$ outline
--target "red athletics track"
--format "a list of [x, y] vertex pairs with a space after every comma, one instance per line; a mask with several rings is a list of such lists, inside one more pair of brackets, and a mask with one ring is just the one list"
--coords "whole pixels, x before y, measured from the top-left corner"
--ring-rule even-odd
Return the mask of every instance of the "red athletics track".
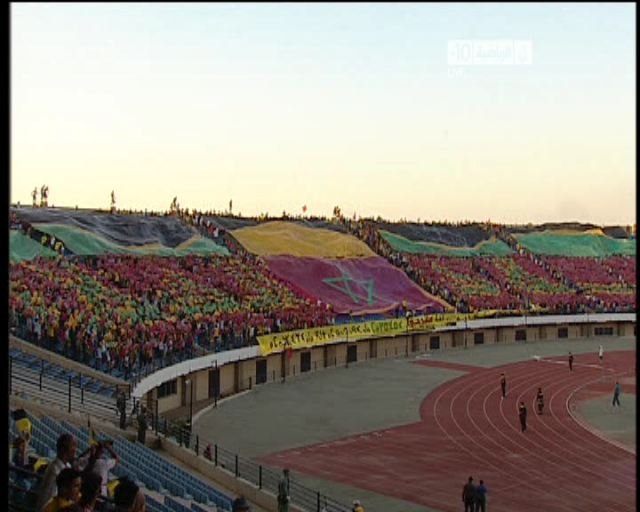
[[[575, 421], [569, 410], [574, 391], [600, 385], [604, 393], [611, 394], [616, 379], [621, 380], [622, 398], [636, 387], [625, 383], [634, 375], [635, 351], [607, 352], [603, 365], [599, 366], [596, 354], [575, 354], [573, 373], [569, 370], [566, 358], [533, 360], [492, 368], [468, 367], [469, 373], [441, 385], [426, 397], [420, 407], [421, 422], [353, 436], [332, 442], [315, 444], [268, 455], [259, 459], [272, 465], [291, 469], [448, 512], [462, 510], [461, 491], [469, 476], [483, 480], [488, 488], [487, 507], [493, 512], [566, 512], [631, 512], [636, 510], [636, 458], [633, 450], [609, 443], [604, 437], [585, 428]], [[527, 432], [521, 433], [517, 410], [520, 401], [524, 401], [528, 409]], [[545, 398], [545, 413], [541, 417], [535, 413], [535, 395], [538, 387], [542, 387]], [[502, 401], [499, 382], [502, 371], [507, 375], [507, 397]], [[447, 366], [439, 361], [415, 361], [422, 366]]]

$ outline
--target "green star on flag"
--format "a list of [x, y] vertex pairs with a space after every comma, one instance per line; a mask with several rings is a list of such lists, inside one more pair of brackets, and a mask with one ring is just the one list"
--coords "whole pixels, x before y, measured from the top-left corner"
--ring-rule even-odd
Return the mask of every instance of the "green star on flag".
[[[351, 277], [343, 270], [341, 270], [341, 276], [334, 278], [326, 278], [322, 279], [323, 283], [335, 289], [348, 295], [355, 303], [359, 303], [359, 299], [366, 300], [368, 305], [372, 304], [375, 298], [379, 298], [373, 294], [374, 283], [373, 279], [365, 280], [358, 280]], [[367, 290], [367, 296], [364, 297], [356, 293], [351, 287], [350, 283], [356, 283]]]

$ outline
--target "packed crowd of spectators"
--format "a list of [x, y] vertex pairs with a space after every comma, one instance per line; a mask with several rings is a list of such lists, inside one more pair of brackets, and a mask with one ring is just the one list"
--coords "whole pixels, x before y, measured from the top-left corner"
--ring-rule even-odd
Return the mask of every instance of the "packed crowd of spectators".
[[[574, 312], [580, 300], [576, 295], [576, 291], [568, 281], [561, 282], [552, 277], [551, 269], [545, 268], [539, 262], [535, 263], [524, 256], [515, 254], [507, 256], [494, 258], [492, 271], [499, 281], [505, 283], [505, 289], [523, 301], [526, 309], [535, 308], [547, 309], [552, 312], [565, 312], [568, 306]], [[484, 260], [478, 263], [483, 265]]]
[[[171, 257], [120, 255], [62, 258], [36, 258], [33, 262], [10, 263], [10, 323], [22, 337], [104, 371], [128, 377], [138, 369], [180, 358], [201, 348], [218, 351], [254, 344], [258, 334], [326, 325], [337, 321], [331, 309], [300, 293], [272, 274], [263, 262], [244, 250], [236, 240], [209, 220], [208, 216], [221, 214], [180, 209], [175, 200], [169, 212], [160, 215], [175, 215], [230, 251], [232, 256], [199, 256]], [[395, 252], [379, 232], [373, 220], [344, 218], [338, 210], [332, 220], [363, 241], [373, 250], [404, 271], [427, 292], [440, 297], [460, 311], [541, 309], [551, 312], [618, 311], [635, 310], [635, 257], [581, 258], [541, 256], [528, 252], [503, 227], [486, 225], [514, 249], [515, 254], [507, 256], [457, 257]], [[39, 232], [12, 212], [9, 226], [62, 254], [67, 254], [62, 242], [49, 235]]]
[[487, 272], [477, 264], [476, 260], [471, 258], [453, 257], [434, 255], [407, 254], [403, 256], [401, 265], [409, 277], [433, 295], [438, 295], [449, 303], [456, 306], [459, 311], [464, 312], [491, 309], [518, 309], [519, 300], [490, 279]]
[[595, 286], [625, 289], [630, 285], [635, 285], [635, 258], [627, 256], [612, 256], [607, 258], [587, 257], [578, 257], [568, 258], [560, 256], [547, 256], [544, 260], [568, 279], [580, 286], [589, 287]]
[[197, 256], [171, 257], [123, 255], [106, 255], [94, 257], [57, 259], [43, 258], [10, 264], [10, 323], [25, 338], [103, 371], [129, 376], [132, 369], [145, 367], [157, 359], [172, 358], [200, 346], [216, 351], [255, 344], [259, 334], [327, 325], [335, 321], [332, 312], [315, 301], [297, 294], [283, 281], [273, 275], [262, 261], [238, 256]]
[[618, 274], [618, 279], [625, 282], [629, 287], [635, 287], [637, 282], [636, 273], [636, 256], [631, 256], [613, 255], [601, 260], [603, 265], [614, 275]]
[[[398, 253], [380, 235], [374, 222], [366, 219], [349, 219], [337, 214], [335, 222], [340, 222], [349, 232], [363, 241], [375, 252], [406, 272], [408, 276], [428, 292], [443, 299], [461, 312], [467, 312], [492, 309], [503, 310], [531, 310], [555, 313], [578, 313], [588, 311], [614, 312], [635, 310], [636, 305], [635, 280], [635, 257], [615, 256], [600, 259], [596, 258], [556, 257], [537, 255], [523, 248], [505, 226], [488, 222], [477, 225], [506, 243], [515, 253], [508, 256], [457, 257], [442, 255]], [[437, 223], [443, 225], [464, 226], [470, 223]]]
[[634, 309], [636, 297], [635, 281], [636, 277], [635, 268], [635, 257], [617, 255], [604, 258], [592, 257], [578, 257], [568, 258], [560, 256], [545, 257], [545, 261], [557, 270], [559, 274], [575, 284], [580, 293], [586, 297], [595, 298], [602, 303], [601, 307], [611, 310], [616, 308], [627, 309]]
[[[503, 256], [458, 257], [441, 255], [399, 253], [391, 251], [386, 257], [390, 262], [404, 271], [415, 282], [428, 292], [443, 299], [461, 312], [469, 312], [485, 310], [534, 311], [545, 311], [551, 313], [579, 313], [589, 311], [614, 312], [635, 310], [636, 299], [635, 288], [619, 282], [607, 285], [598, 283], [598, 277], [592, 277], [590, 265], [578, 263], [576, 273], [565, 273], [560, 268], [572, 268], [572, 262], [581, 258], [565, 257], [552, 258], [539, 256], [526, 252]], [[615, 279], [622, 278], [622, 271], [628, 276], [635, 276], [635, 259], [628, 257], [612, 257], [611, 261], [595, 274], [602, 276], [606, 272], [607, 282], [611, 280], [616, 268], [622, 269]], [[580, 276], [576, 283], [571, 277]]]

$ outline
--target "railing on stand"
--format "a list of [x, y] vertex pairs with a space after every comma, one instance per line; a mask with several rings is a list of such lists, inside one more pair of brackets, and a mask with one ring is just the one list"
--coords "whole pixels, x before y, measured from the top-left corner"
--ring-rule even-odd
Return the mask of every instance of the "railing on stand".
[[[148, 427], [158, 435], [175, 442], [180, 446], [195, 453], [198, 457], [204, 457], [206, 447], [211, 446], [211, 458], [207, 457], [215, 466], [224, 470], [232, 475], [274, 495], [278, 495], [278, 483], [282, 475], [281, 470], [260, 464], [247, 458], [242, 457], [235, 453], [200, 435], [193, 435], [188, 422], [188, 412], [182, 421], [172, 421], [157, 413], [157, 400], [153, 400], [147, 410], [148, 417], [147, 421]], [[296, 507], [309, 512], [351, 512], [350, 507], [299, 483], [293, 477], [290, 481], [290, 493], [292, 502]], [[283, 382], [282, 376], [273, 372], [266, 376], [264, 383], [278, 383]], [[240, 390], [248, 390], [255, 386], [253, 379], [247, 379], [239, 384]], [[232, 390], [221, 391], [222, 396], [230, 395]]]
[[86, 390], [87, 376], [77, 373], [73, 376], [61, 377], [51, 371], [43, 360], [36, 368], [20, 363], [19, 358], [9, 357], [9, 395], [19, 396], [25, 399], [33, 401], [39, 400], [43, 404], [49, 403], [68, 413], [77, 413], [94, 417], [117, 423], [118, 417], [118, 411], [115, 398], [119, 392], [125, 392], [127, 412], [133, 410], [133, 401], [130, 397], [130, 386], [120, 386], [104, 384], [106, 386], [113, 386], [113, 397]]

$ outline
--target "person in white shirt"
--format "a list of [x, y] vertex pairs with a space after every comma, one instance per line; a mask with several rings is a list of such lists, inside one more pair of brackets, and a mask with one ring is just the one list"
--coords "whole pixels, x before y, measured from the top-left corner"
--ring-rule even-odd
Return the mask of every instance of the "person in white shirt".
[[[105, 443], [101, 443], [91, 446], [90, 452], [78, 460], [78, 469], [84, 472], [92, 472], [98, 474], [102, 478], [101, 491], [101, 496], [108, 497], [108, 474], [120, 460], [118, 456], [113, 450], [110, 442]], [[112, 458], [101, 458], [106, 450], [111, 454]]]
[[603, 360], [603, 347], [601, 344], [599, 347], [599, 360], [601, 364]]
[[34, 330], [36, 337], [36, 341], [39, 343], [41, 340], [41, 325], [39, 320], [37, 316], [34, 319]]
[[56, 478], [62, 469], [71, 467], [71, 462], [76, 458], [77, 442], [75, 438], [72, 434], [65, 433], [59, 436], [56, 445], [57, 456], [48, 466], [44, 474], [39, 491], [39, 496], [36, 508], [37, 512], [42, 511], [45, 505], [50, 499], [56, 495]]

